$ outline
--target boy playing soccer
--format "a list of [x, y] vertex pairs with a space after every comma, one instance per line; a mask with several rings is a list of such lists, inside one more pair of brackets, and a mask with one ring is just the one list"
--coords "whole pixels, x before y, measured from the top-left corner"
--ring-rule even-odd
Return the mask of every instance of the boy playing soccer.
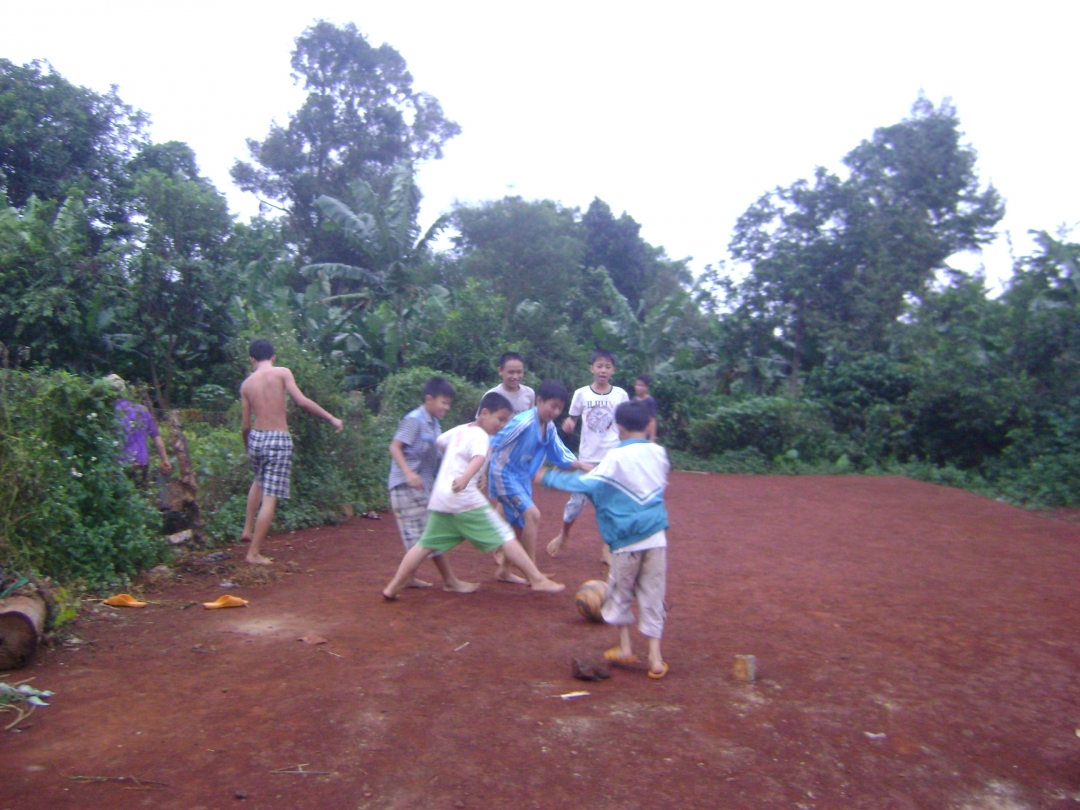
[[[245, 524], [241, 540], [251, 540], [245, 561], [255, 564], [268, 565], [273, 561], [260, 553], [261, 544], [267, 535], [274, 518], [278, 498], [288, 499], [293, 445], [288, 431], [285, 394], [289, 395], [299, 407], [329, 422], [341, 433], [343, 422], [303, 395], [288, 368], [274, 366], [275, 357], [271, 341], [259, 338], [249, 345], [249, 356], [253, 371], [241, 386], [242, 410], [242, 435], [255, 472], [255, 477], [248, 494]], [[251, 425], [252, 411], [255, 415], [254, 430]]]
[[634, 385], [635, 397], [633, 400], [643, 402], [649, 410], [650, 416], [650, 422], [646, 432], [648, 440], [656, 442], [657, 426], [656, 418], [658, 411], [658, 406], [656, 400], [650, 394], [651, 377], [647, 374], [640, 374], [635, 379]]
[[[565, 387], [559, 381], [547, 380], [538, 389], [536, 407], [518, 415], [492, 439], [492, 455], [488, 478], [490, 495], [498, 500], [508, 521], [519, 533], [521, 543], [531, 560], [535, 563], [535, 546], [541, 513], [532, 500], [532, 478], [546, 459], [562, 469], [575, 469], [587, 471], [592, 468], [581, 462], [566, 448], [552, 422], [563, 411], [568, 395]], [[499, 579], [507, 582], [524, 583], [522, 579], [512, 573], [505, 560], [500, 560], [497, 575]]]
[[478, 474], [486, 463], [490, 447], [490, 437], [502, 429], [510, 418], [511, 405], [501, 394], [487, 393], [481, 401], [480, 414], [474, 422], [451, 429], [439, 437], [437, 444], [443, 451], [443, 460], [430, 498], [428, 523], [418, 543], [406, 553], [394, 577], [382, 592], [385, 599], [394, 601], [425, 558], [434, 552], [447, 552], [465, 540], [484, 552], [502, 550], [507, 560], [524, 572], [532, 589], [556, 593], [566, 588], [541, 574], [515, 537], [512, 529], [491, 507], [478, 486]]
[[498, 357], [498, 372], [502, 382], [497, 386], [491, 389], [488, 393], [494, 392], [503, 395], [511, 404], [513, 416], [535, 407], [535, 394], [532, 388], [522, 384], [525, 369], [523, 356], [516, 352], [505, 352]]
[[[595, 380], [592, 385], [580, 388], [575, 392], [569, 411], [569, 415], [563, 422], [563, 431], [568, 434], [573, 433], [579, 416], [583, 417], [579, 456], [583, 462], [594, 465], [602, 461], [608, 451], [619, 444], [619, 435], [614, 416], [615, 409], [629, 399], [625, 389], [611, 385], [610, 379], [615, 370], [615, 359], [613, 353], [603, 350], [593, 351], [590, 368]], [[583, 493], [574, 492], [564, 508], [563, 527], [559, 534], [548, 543], [548, 553], [555, 557], [569, 540], [571, 528], [583, 509], [586, 499]], [[608, 549], [604, 546], [604, 561], [610, 563]]]
[[670, 467], [665, 449], [647, 440], [647, 433], [650, 417], [647, 406], [640, 402], [629, 402], [617, 406], [615, 416], [621, 441], [590, 474], [580, 475], [550, 471], [537, 477], [544, 486], [586, 495], [594, 503], [601, 535], [612, 551], [607, 594], [601, 610], [604, 620], [619, 627], [619, 644], [605, 652], [604, 658], [615, 663], [630, 664], [637, 660], [632, 651], [629, 628], [634, 621], [630, 603], [637, 598], [640, 630], [648, 639], [649, 678], [660, 679], [668, 672], [668, 665], [663, 661], [660, 644], [665, 617], [664, 601], [666, 585], [666, 529], [669, 525], [663, 495]]
[[[388, 481], [390, 502], [406, 552], [412, 549], [420, 539], [428, 520], [428, 504], [442, 455], [436, 442], [441, 434], [440, 420], [449, 411], [454, 395], [454, 389], [444, 377], [433, 377], [426, 382], [423, 389], [423, 405], [408, 413], [401, 421], [388, 449], [392, 459]], [[478, 584], [460, 580], [453, 572], [447, 559], [440, 553], [432, 554], [432, 560], [442, 577], [445, 591], [468, 593], [476, 590]], [[414, 577], [406, 587], [430, 587], [430, 583]]]

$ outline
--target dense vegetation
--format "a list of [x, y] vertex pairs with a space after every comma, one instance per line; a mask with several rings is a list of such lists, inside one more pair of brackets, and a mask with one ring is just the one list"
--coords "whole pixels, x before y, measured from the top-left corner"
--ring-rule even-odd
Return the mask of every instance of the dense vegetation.
[[[517, 197], [460, 206], [421, 233], [413, 161], [441, 158], [443, 145], [459, 131], [434, 98], [414, 89], [403, 58], [387, 44], [374, 49], [354, 27], [318, 23], [298, 37], [291, 65], [308, 98], [285, 125], [275, 125], [232, 170], [235, 183], [264, 200], [264, 215], [240, 224], [185, 143], [151, 143], [144, 116], [117, 98], [71, 84], [44, 62], [0, 67], [0, 342], [6, 347], [0, 418], [0, 558], [10, 564], [97, 582], [122, 577], [161, 557], [151, 518], [122, 476], [112, 474], [108, 392], [91, 381], [111, 371], [146, 386], [156, 407], [227, 411], [245, 371], [246, 340], [269, 335], [308, 393], [349, 418], [344, 439], [301, 417], [294, 499], [280, 513], [289, 527], [329, 519], [344, 504], [381, 506], [387, 432], [431, 368], [454, 377], [460, 390], [459, 417], [465, 418], [483, 386], [494, 383], [493, 357], [509, 349], [526, 355], [531, 378], [558, 377], [572, 387], [588, 382], [587, 357], [594, 347], [613, 349], [621, 359], [616, 382], [628, 387], [637, 372], [653, 374], [663, 440], [686, 467], [749, 472], [898, 472], [967, 487], [1032, 506], [1080, 504], [1080, 246], [1064, 234], [1039, 233], [1037, 252], [1018, 259], [1004, 294], [991, 298], [981, 278], [949, 268], [950, 256], [988, 244], [1005, 210], [996, 189], [979, 184], [974, 148], [964, 143], [956, 109], [920, 98], [904, 121], [878, 129], [843, 158], [844, 177], [818, 168], [810, 178], [766, 193], [738, 220], [730, 244], [731, 270], [722, 262], [695, 279], [685, 265], [642, 239], [638, 222], [596, 198], [586, 210]], [[229, 538], [240, 524], [247, 473], [235, 428], [193, 423], [189, 438], [203, 479], [211, 537]], [[453, 247], [436, 253], [431, 242], [446, 230]]]

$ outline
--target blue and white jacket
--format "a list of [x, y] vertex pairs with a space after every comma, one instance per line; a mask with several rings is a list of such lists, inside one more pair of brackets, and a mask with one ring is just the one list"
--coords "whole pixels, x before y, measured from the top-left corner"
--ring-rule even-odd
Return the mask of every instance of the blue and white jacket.
[[491, 438], [491, 458], [489, 470], [489, 488], [492, 496], [507, 496], [524, 491], [531, 492], [531, 480], [545, 460], [565, 469], [576, 461], [576, 457], [564, 445], [553, 422], [547, 424], [546, 429], [540, 425], [535, 407], [513, 417], [502, 430]]
[[599, 530], [606, 543], [614, 550], [633, 544], [666, 529], [669, 524], [663, 496], [670, 467], [665, 448], [643, 439], [627, 439], [611, 450], [591, 472], [583, 474], [549, 471], [542, 479], [544, 485], [552, 488], [586, 494], [595, 506]]

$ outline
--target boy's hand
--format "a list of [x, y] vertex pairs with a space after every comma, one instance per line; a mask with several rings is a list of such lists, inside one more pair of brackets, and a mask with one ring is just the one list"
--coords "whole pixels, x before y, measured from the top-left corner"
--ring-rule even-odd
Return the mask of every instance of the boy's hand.
[[425, 487], [423, 481], [418, 474], [410, 469], [405, 476], [407, 484], [414, 489], [421, 490]]
[[586, 473], [590, 472], [594, 469], [596, 465], [591, 464], [579, 461], [574, 461], [571, 466], [571, 469], [576, 469]]
[[343, 428], [343, 423], [341, 419], [336, 417], [331, 417], [330, 422], [335, 428], [338, 433], [342, 432]]
[[562, 424], [562, 430], [568, 434], [572, 434], [576, 426], [576, 421], [574, 417], [567, 416], [564, 420]]
[[457, 493], [463, 491], [469, 483], [469, 477], [462, 475], [453, 480], [452, 485], [452, 492]]
[[537, 472], [533, 477], [532, 481], [534, 485], [538, 486], [542, 485], [542, 480], [544, 476], [548, 471], [547, 467], [542, 465]]

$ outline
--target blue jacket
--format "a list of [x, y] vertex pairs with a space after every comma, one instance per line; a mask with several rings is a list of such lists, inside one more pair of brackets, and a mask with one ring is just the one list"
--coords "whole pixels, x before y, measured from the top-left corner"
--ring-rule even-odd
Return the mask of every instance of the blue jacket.
[[669, 524], [663, 497], [670, 465], [664, 448], [643, 439], [627, 439], [611, 450], [591, 472], [583, 474], [549, 471], [542, 479], [544, 485], [555, 489], [584, 493], [595, 506], [599, 530], [603, 538], [613, 550], [635, 543], [667, 528]]
[[545, 460], [565, 469], [577, 459], [564, 445], [553, 422], [542, 429], [537, 417], [537, 410], [533, 408], [513, 417], [502, 430], [491, 439], [491, 458], [489, 472], [489, 485], [492, 496], [503, 496], [518, 492], [524, 487], [531, 493], [531, 480]]

